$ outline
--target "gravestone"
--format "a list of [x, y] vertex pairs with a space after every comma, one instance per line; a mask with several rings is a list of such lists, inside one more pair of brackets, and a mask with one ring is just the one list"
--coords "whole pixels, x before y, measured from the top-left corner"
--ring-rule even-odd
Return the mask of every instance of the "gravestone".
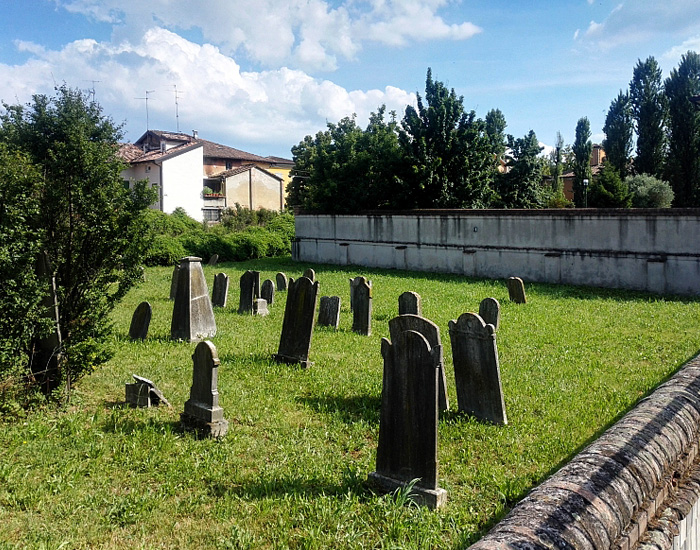
[[269, 315], [268, 305], [266, 300], [261, 298], [256, 298], [253, 302], [253, 312], [252, 310], [253, 315], [261, 316], [265, 316]]
[[277, 291], [285, 291], [287, 290], [288, 282], [286, 274], [282, 272], [278, 272], [276, 275], [276, 287]]
[[[396, 340], [401, 332], [412, 331], [418, 332], [424, 336], [432, 348], [442, 347], [439, 327], [433, 322], [418, 315], [404, 314], [394, 318], [389, 321], [389, 325], [390, 337], [392, 341]], [[444, 365], [442, 358], [439, 365], [438, 382], [438, 405], [440, 410], [449, 410], [449, 401], [446, 387], [447, 385]]]
[[219, 258], [219, 255], [217, 254], [213, 254], [210, 258], [208, 262], [208, 265], [211, 266], [216, 266], [218, 262]]
[[212, 295], [212, 303], [213, 307], [218, 307], [225, 308], [227, 304], [227, 299], [230, 281], [229, 276], [222, 272], [216, 275], [214, 281]]
[[309, 278], [312, 282], [316, 282], [316, 276], [315, 272], [312, 268], [308, 268], [303, 272], [303, 277]]
[[289, 279], [288, 294], [286, 303], [278, 353], [272, 356], [276, 362], [299, 364], [306, 368], [313, 364], [309, 360], [310, 345], [315, 321], [315, 313], [318, 299], [319, 283], [302, 276], [297, 280]]
[[498, 331], [500, 320], [500, 304], [495, 298], [489, 297], [481, 301], [479, 308], [479, 316], [483, 319], [486, 324], [490, 324], [494, 326], [495, 331]]
[[275, 289], [275, 285], [273, 281], [267, 278], [262, 284], [260, 298], [265, 299], [268, 306], [272, 305], [274, 301]]
[[421, 296], [415, 292], [408, 291], [401, 294], [398, 299], [399, 309], [399, 315], [411, 314], [421, 316], [422, 312]]
[[176, 295], [174, 303], [171, 327], [171, 338], [175, 340], [198, 341], [204, 338], [214, 336], [217, 330], [211, 301], [201, 263], [201, 258], [195, 257], [184, 257], [180, 262]]
[[523, 282], [521, 278], [517, 277], [510, 277], [507, 281], [507, 286], [509, 293], [509, 299], [513, 302], [520, 304], [526, 304], [526, 296]]
[[125, 384], [126, 403], [133, 407], [153, 407], [158, 406], [162, 403], [170, 408], [171, 404], [167, 401], [161, 391], [157, 388], [153, 382], [145, 378], [133, 375], [135, 382], [130, 384]]
[[144, 340], [147, 336], [152, 315], [152, 308], [149, 302], [144, 301], [139, 304], [133, 314], [129, 331], [129, 337], [133, 340], [139, 339]]
[[353, 317], [352, 330], [357, 333], [368, 336], [371, 335], [372, 294], [372, 282], [363, 277], [356, 277], [351, 287], [351, 301], [353, 305]]
[[390, 341], [382, 337], [381, 349], [384, 365], [379, 434], [375, 471], [368, 477], [383, 490], [389, 493], [405, 486], [417, 479], [412, 492], [413, 496], [419, 503], [435, 508], [445, 504], [447, 496], [446, 490], [438, 487], [438, 461], [437, 457], [438, 435], [438, 375], [439, 365], [442, 360], [442, 347], [432, 348], [426, 338], [416, 331], [403, 331]]
[[240, 292], [238, 314], [253, 314], [253, 302], [259, 295], [256, 289], [256, 281], [259, 289], [259, 282], [260, 272], [248, 270], [240, 276]]
[[216, 348], [212, 342], [204, 340], [198, 344], [192, 357], [193, 361], [193, 379], [189, 399], [185, 402], [184, 411], [181, 415], [181, 422], [184, 429], [195, 432], [202, 437], [223, 437], [228, 429], [228, 421], [224, 419], [223, 410], [219, 405], [218, 382], [218, 369], [220, 362]]
[[324, 296], [320, 298], [319, 312], [317, 324], [319, 326], [330, 326], [337, 330], [339, 325], [339, 321], [341, 300], [339, 296], [334, 296], [330, 297]]
[[177, 289], [177, 282], [180, 266], [179, 264], [174, 266], [173, 274], [171, 279], [170, 296], [170, 300], [175, 300], [176, 293]]
[[482, 318], [473, 313], [463, 313], [457, 321], [452, 320], [448, 323], [452, 349], [459, 410], [475, 417], [480, 420], [502, 425], [507, 424], [507, 420], [501, 383], [495, 329], [492, 324], [486, 324]]

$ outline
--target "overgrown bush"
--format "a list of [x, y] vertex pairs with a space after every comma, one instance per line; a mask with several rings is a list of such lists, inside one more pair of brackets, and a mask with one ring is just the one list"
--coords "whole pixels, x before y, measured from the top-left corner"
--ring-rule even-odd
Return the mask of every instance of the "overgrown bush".
[[644, 174], [644, 175], [629, 176], [624, 180], [632, 194], [632, 206], [636, 208], [670, 208], [674, 197], [674, 192], [669, 183], [652, 176]]

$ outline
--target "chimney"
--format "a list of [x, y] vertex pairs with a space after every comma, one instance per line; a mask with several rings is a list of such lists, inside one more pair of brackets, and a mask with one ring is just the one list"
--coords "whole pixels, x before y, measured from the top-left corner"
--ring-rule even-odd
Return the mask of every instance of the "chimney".
[[198, 132], [197, 130], [193, 130], [192, 133], [194, 139], [198, 139]]

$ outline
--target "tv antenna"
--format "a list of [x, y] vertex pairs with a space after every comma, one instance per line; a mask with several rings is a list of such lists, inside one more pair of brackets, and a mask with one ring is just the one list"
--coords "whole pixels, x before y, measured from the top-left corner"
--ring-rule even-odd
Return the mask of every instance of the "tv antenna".
[[145, 100], [146, 114], [146, 118], [147, 122], [146, 126], [147, 132], [149, 129], [149, 119], [148, 108], [149, 94], [155, 92], [155, 90], [146, 90], [145, 93], [145, 97], [137, 98], [134, 99]]
[[178, 92], [177, 85], [173, 84], [175, 100], [176, 120], [176, 129], [178, 133], [179, 131], [179, 105], [178, 101], [181, 96], [182, 92]]
[[88, 90], [88, 95], [92, 97], [92, 101], [94, 104], [95, 100], [95, 93], [96, 95], [95, 89], [95, 85], [96, 83], [100, 83], [102, 81], [96, 80], [84, 80], [87, 82], [91, 82], [93, 87]]

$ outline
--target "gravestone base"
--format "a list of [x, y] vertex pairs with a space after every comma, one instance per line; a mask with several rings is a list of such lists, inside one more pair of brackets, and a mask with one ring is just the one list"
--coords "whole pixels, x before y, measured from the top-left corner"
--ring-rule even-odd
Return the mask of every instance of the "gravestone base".
[[[447, 500], [447, 492], [444, 488], [429, 489], [421, 487], [416, 484], [412, 488], [411, 493], [411, 497], [417, 504], [425, 506], [431, 509], [439, 508], [446, 504]], [[398, 489], [406, 487], [409, 483], [384, 476], [376, 472], [369, 473], [369, 481], [385, 493], [395, 492]]]
[[303, 368], [308, 368], [313, 366], [314, 362], [308, 360], [303, 360], [297, 357], [288, 356], [279, 354], [273, 354], [272, 358], [275, 362], [279, 363], [290, 364], [299, 364]]
[[196, 416], [183, 412], [180, 416], [182, 426], [185, 430], [193, 432], [197, 434], [197, 436], [204, 438], [221, 438], [225, 436], [228, 430], [228, 421], [222, 418], [218, 420], [208, 421]]

